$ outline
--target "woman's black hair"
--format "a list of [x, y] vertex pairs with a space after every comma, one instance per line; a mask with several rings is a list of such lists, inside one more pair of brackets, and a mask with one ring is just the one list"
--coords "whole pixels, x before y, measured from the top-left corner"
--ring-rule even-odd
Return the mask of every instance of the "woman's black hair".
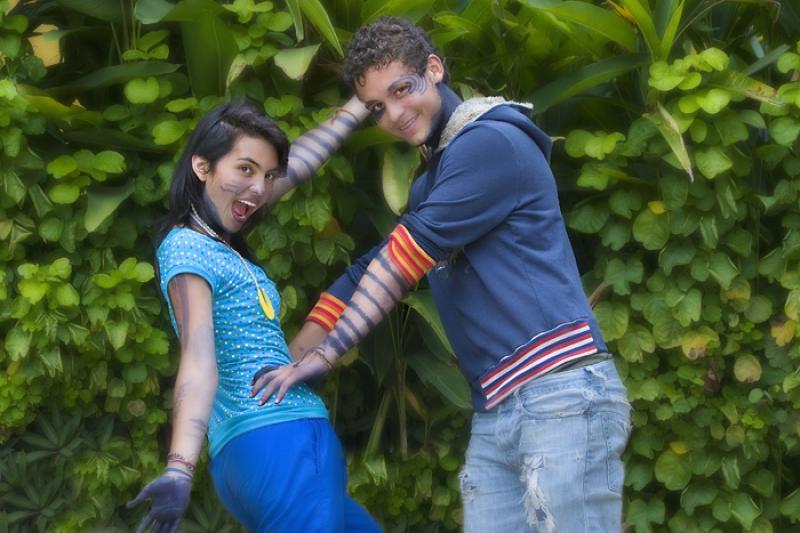
[[210, 170], [214, 170], [218, 161], [232, 150], [237, 140], [243, 135], [261, 138], [273, 146], [277, 152], [280, 171], [285, 174], [288, 160], [289, 141], [277, 124], [255, 105], [246, 101], [236, 101], [219, 105], [208, 112], [197, 124], [178, 162], [173, 174], [169, 196], [170, 207], [156, 236], [156, 245], [160, 244], [174, 226], [189, 226], [192, 206], [196, 208], [201, 218], [218, 234], [227, 238], [232, 247], [252, 262], [255, 258], [246, 243], [245, 237], [254, 224], [263, 216], [263, 207], [252, 215], [240, 231], [233, 234], [226, 232], [207, 205], [203, 197], [205, 185], [197, 176], [192, 167], [192, 156], [197, 155], [209, 162]]

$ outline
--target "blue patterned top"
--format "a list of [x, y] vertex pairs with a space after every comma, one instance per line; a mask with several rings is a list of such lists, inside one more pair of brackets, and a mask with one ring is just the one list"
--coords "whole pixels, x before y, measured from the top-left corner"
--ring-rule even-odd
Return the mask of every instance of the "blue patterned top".
[[259, 396], [250, 399], [250, 383], [254, 374], [265, 365], [284, 365], [291, 362], [291, 357], [279, 323], [280, 297], [275, 285], [257, 265], [248, 263], [275, 310], [275, 317], [269, 321], [260, 307], [254, 282], [237, 255], [224, 244], [189, 228], [174, 228], [158, 247], [156, 257], [159, 268], [161, 289], [167, 302], [173, 328], [178, 332], [173, 309], [168, 297], [167, 287], [171, 279], [180, 274], [191, 273], [203, 278], [208, 284], [212, 293], [214, 331], [218, 377], [218, 387], [209, 422], [209, 452], [212, 458], [233, 438], [250, 430], [270, 424], [306, 418], [327, 418], [327, 411], [321, 399], [305, 384], [293, 385], [279, 406], [270, 401], [262, 407], [258, 405]]

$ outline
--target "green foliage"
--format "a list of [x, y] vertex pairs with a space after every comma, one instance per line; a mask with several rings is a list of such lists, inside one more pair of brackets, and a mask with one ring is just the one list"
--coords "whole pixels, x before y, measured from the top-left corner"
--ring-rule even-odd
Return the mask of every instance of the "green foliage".
[[[625, 520], [633, 531], [788, 531], [800, 522], [800, 328], [800, 214], [800, 84], [800, 14], [791, 2], [620, 1], [614, 2], [511, 0], [384, 2], [149, 0], [118, 2], [27, 0], [13, 9], [0, 0], [0, 252], [5, 269], [0, 272], [0, 529], [11, 531], [129, 530], [141, 515], [126, 511], [122, 504], [162, 468], [176, 347], [155, 280], [152, 242], [177, 155], [200, 116], [224, 97], [248, 97], [261, 103], [293, 139], [331, 113], [346, 97], [329, 67], [340, 60], [347, 37], [362, 23], [387, 13], [407, 16], [428, 29], [448, 60], [453, 87], [463, 95], [492, 94], [534, 103], [538, 122], [558, 140], [552, 161], [587, 288], [596, 292], [595, 312], [618, 363], [634, 407], [634, 431], [626, 453]], [[390, 531], [455, 530], [461, 524], [457, 474], [468, 436], [465, 387], [426, 290], [411, 296], [322, 388], [349, 453], [350, 489]], [[281, 318], [290, 339], [318, 292], [340, 273], [354, 252], [372, 244], [397, 220], [418, 158], [373, 127], [363, 127], [310, 183], [283, 199], [250, 237], [256, 255], [282, 290]], [[205, 469], [200, 469], [185, 529], [193, 531], [239, 531], [217, 501]], [[54, 24], [62, 61], [46, 68], [28, 39], [41, 24]]]

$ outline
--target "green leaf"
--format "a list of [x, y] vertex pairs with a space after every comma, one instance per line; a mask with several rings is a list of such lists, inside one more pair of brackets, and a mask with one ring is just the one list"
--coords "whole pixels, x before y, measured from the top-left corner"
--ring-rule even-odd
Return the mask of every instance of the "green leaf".
[[124, 89], [124, 93], [129, 102], [136, 104], [145, 104], [154, 102], [159, 97], [159, 85], [157, 79], [153, 76], [146, 78], [139, 78], [128, 81], [125, 85]]
[[55, 218], [47, 218], [39, 224], [39, 234], [45, 242], [46, 241], [55, 242], [59, 240], [64, 226], [63, 222], [59, 219]]
[[745, 311], [745, 317], [752, 322], [757, 324], [762, 323], [770, 319], [773, 313], [773, 307], [772, 302], [768, 297], [761, 295], [757, 295], [752, 298], [748, 307]]
[[795, 520], [800, 519], [800, 489], [796, 489], [787, 496], [781, 501], [779, 509], [781, 514]]
[[72, 204], [77, 200], [80, 194], [80, 189], [78, 186], [71, 184], [59, 183], [52, 187], [48, 192], [48, 196], [53, 203], [64, 205]]
[[731, 511], [734, 518], [747, 530], [751, 528], [755, 519], [761, 514], [761, 510], [747, 493], [740, 493], [735, 494]]
[[569, 213], [567, 217], [568, 226], [577, 231], [585, 233], [597, 233], [604, 227], [610, 216], [608, 209], [600, 204], [588, 203], [579, 206]]
[[73, 286], [68, 283], [61, 283], [55, 291], [55, 299], [59, 306], [68, 307], [77, 306], [80, 302], [80, 296]]
[[709, 272], [714, 279], [718, 282], [723, 289], [728, 289], [733, 279], [739, 274], [739, 270], [727, 255], [718, 251], [711, 257], [709, 265]]
[[307, 215], [312, 227], [317, 231], [322, 231], [331, 219], [331, 209], [328, 201], [320, 197], [313, 197], [306, 200], [305, 205]]
[[[26, 191], [26, 185], [21, 181], [16, 172], [9, 170], [7, 171], [0, 171], [0, 190], [12, 200], [14, 204], [19, 204], [24, 199]], [[38, 188], [38, 184], [34, 186]]]
[[302, 79], [308, 69], [313, 58], [319, 48], [318, 44], [301, 48], [280, 50], [274, 57], [275, 64], [285, 72], [288, 77], [298, 80]]
[[638, 324], [632, 324], [628, 329], [624, 335], [617, 343], [617, 347], [620, 353], [625, 360], [631, 362], [643, 362], [643, 353], [652, 353], [655, 349], [655, 341], [652, 335], [648, 329]]
[[97, 229], [119, 206], [134, 190], [135, 186], [133, 181], [129, 181], [123, 185], [115, 187], [108, 187], [94, 186], [87, 192], [88, 202], [84, 220], [84, 226], [87, 232], [91, 233]]
[[719, 346], [719, 338], [718, 334], [707, 326], [701, 326], [699, 329], [686, 331], [685, 328], [679, 331], [679, 343], [684, 354], [688, 359], [693, 360], [705, 356], [709, 350]]
[[335, 245], [333, 241], [327, 240], [315, 240], [313, 244], [315, 255], [322, 264], [331, 264], [335, 253]]
[[12, 360], [18, 360], [24, 358], [29, 352], [32, 339], [32, 334], [24, 331], [18, 324], [9, 330], [5, 338], [5, 349]]
[[417, 151], [413, 150], [401, 151], [393, 147], [388, 147], [384, 154], [382, 169], [382, 181], [384, 197], [391, 210], [398, 216], [404, 211], [407, 203], [410, 186], [416, 169], [419, 165], [419, 156]]
[[694, 514], [696, 508], [710, 505], [716, 497], [719, 491], [717, 487], [713, 484], [708, 482], [691, 483], [683, 492], [680, 500], [681, 506], [690, 516]]
[[731, 159], [727, 156], [722, 148], [718, 146], [713, 146], [706, 149], [697, 150], [695, 154], [695, 159], [697, 166], [703, 175], [709, 179], [713, 179], [722, 173], [732, 168], [733, 165]]
[[451, 355], [453, 350], [442, 324], [431, 290], [417, 289], [406, 296], [403, 302], [417, 312], [433, 330], [440, 342]]
[[615, 293], [622, 295], [630, 294], [630, 282], [637, 283], [641, 283], [643, 274], [643, 266], [641, 262], [638, 258], [634, 258], [626, 264], [621, 260], [617, 258], [613, 258], [608, 263], [605, 270], [604, 281], [613, 287]]
[[757, 381], [761, 378], [762, 370], [760, 362], [756, 357], [750, 354], [747, 354], [737, 357], [734, 367], [734, 374], [738, 381], [746, 383], [753, 383]]
[[312, 24], [336, 51], [341, 58], [344, 54], [336, 32], [322, 3], [318, 0], [301, 0], [299, 5], [305, 15]]
[[624, 189], [618, 189], [609, 197], [609, 206], [611, 211], [627, 219], [631, 218], [633, 214], [641, 209], [643, 204], [643, 199], [640, 193], [634, 190]]
[[67, 85], [48, 89], [46, 93], [51, 96], [60, 98], [67, 95], [76, 94], [127, 82], [132, 80], [153, 78], [174, 72], [178, 69], [178, 65], [155, 61], [143, 61], [106, 67], [95, 70], [90, 74]]
[[668, 214], [656, 215], [649, 209], [644, 209], [636, 218], [633, 225], [633, 236], [638, 241], [648, 250], [659, 250], [664, 247], [668, 240], [670, 235], [670, 223]]
[[301, 13], [300, 0], [287, 0], [286, 4], [292, 19], [295, 29], [296, 39], [298, 43], [304, 40], [304, 32], [303, 19]]
[[674, 315], [681, 325], [685, 327], [700, 320], [702, 305], [702, 294], [697, 288], [692, 288], [682, 297], [674, 310]]
[[747, 480], [748, 484], [752, 487], [761, 495], [767, 498], [770, 498], [774, 496], [775, 484], [775, 474], [766, 469], [762, 468], [751, 474]]
[[694, 178], [693, 171], [691, 165], [691, 161], [680, 128], [676, 120], [660, 102], [658, 102], [658, 114], [646, 114], [645, 117], [653, 123], [666, 141], [680, 165], [687, 173], [692, 181]]
[[627, 73], [647, 63], [647, 57], [643, 54], [633, 54], [625, 56], [614, 56], [608, 59], [601, 60], [571, 72], [536, 90], [532, 97], [534, 105], [533, 113], [538, 115], [554, 105], [573, 96], [580, 94], [608, 81], [621, 77]]
[[680, 241], [669, 241], [659, 254], [658, 259], [659, 265], [666, 274], [671, 274], [674, 267], [689, 265], [695, 256], [696, 252], [695, 246], [688, 241], [684, 240]]
[[109, 341], [114, 349], [118, 350], [124, 346], [127, 338], [129, 325], [127, 322], [119, 322], [107, 321], [103, 324]]
[[771, 137], [779, 144], [784, 146], [791, 147], [800, 134], [800, 122], [790, 117], [780, 117], [771, 122], [769, 126], [769, 132]]
[[221, 95], [225, 94], [227, 79], [234, 59], [239, 51], [232, 31], [223, 19], [225, 11], [220, 5], [212, 0], [183, 0], [161, 20], [180, 21], [186, 60], [192, 91], [197, 97]]
[[111, 174], [117, 174], [123, 172], [125, 169], [125, 161], [122, 155], [116, 151], [105, 150], [95, 155], [94, 162], [94, 168], [101, 171]]
[[148, 372], [146, 366], [141, 363], [132, 363], [124, 366], [122, 372], [124, 378], [126, 382], [136, 384], [143, 383], [147, 377]]
[[595, 33], [615, 42], [629, 52], [634, 50], [636, 37], [634, 30], [626, 21], [609, 10], [587, 3], [569, 0], [561, 2], [550, 0], [520, 0], [520, 3], [534, 10], [541, 11], [554, 15], [557, 19], [567, 21], [576, 24], [589, 31]]
[[421, 380], [432, 385], [448, 400], [454, 405], [462, 409], [469, 409], [471, 405], [470, 400], [470, 390], [460, 371], [454, 366], [445, 364], [431, 355], [419, 353], [408, 356], [406, 360]]
[[665, 506], [663, 501], [658, 498], [650, 498], [647, 503], [640, 499], [633, 500], [628, 507], [625, 517], [626, 523], [634, 526], [637, 533], [652, 533], [653, 529], [650, 524], [663, 524], [665, 519]]
[[624, 0], [621, 2], [635, 22], [639, 29], [647, 47], [653, 59], [662, 59], [661, 52], [662, 43], [658, 36], [649, 8], [647, 4], [643, 4], [638, 0]]
[[629, 317], [628, 307], [621, 303], [614, 303], [605, 301], [595, 305], [594, 312], [605, 339], [611, 341], [622, 338], [628, 329]]
[[168, 119], [157, 124], [152, 128], [152, 133], [155, 143], [159, 145], [170, 145], [180, 140], [183, 136], [186, 130], [185, 126], [182, 122], [172, 119]]
[[111, 2], [98, 2], [95, 0], [57, 0], [61, 7], [76, 11], [83, 14], [108, 22], [119, 23], [123, 22], [122, 4]]
[[670, 448], [661, 454], [658, 458], [655, 465], [655, 473], [656, 479], [663, 483], [668, 490], [678, 491], [683, 489], [690, 481], [692, 475], [688, 455], [677, 455]]
[[47, 172], [57, 179], [63, 178], [77, 170], [77, 161], [71, 156], [67, 155], [63, 155], [58, 157], [49, 163], [46, 168]]

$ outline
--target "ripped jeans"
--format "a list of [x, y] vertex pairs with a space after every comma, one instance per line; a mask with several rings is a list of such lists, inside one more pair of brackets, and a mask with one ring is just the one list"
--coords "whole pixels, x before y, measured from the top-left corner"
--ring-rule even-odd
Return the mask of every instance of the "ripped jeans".
[[612, 360], [541, 377], [525, 385], [490, 412], [474, 413], [470, 440], [461, 477], [461, 488], [466, 533], [517, 532], [558, 533], [621, 532], [622, 493], [624, 468], [621, 458], [630, 433], [630, 405]]

